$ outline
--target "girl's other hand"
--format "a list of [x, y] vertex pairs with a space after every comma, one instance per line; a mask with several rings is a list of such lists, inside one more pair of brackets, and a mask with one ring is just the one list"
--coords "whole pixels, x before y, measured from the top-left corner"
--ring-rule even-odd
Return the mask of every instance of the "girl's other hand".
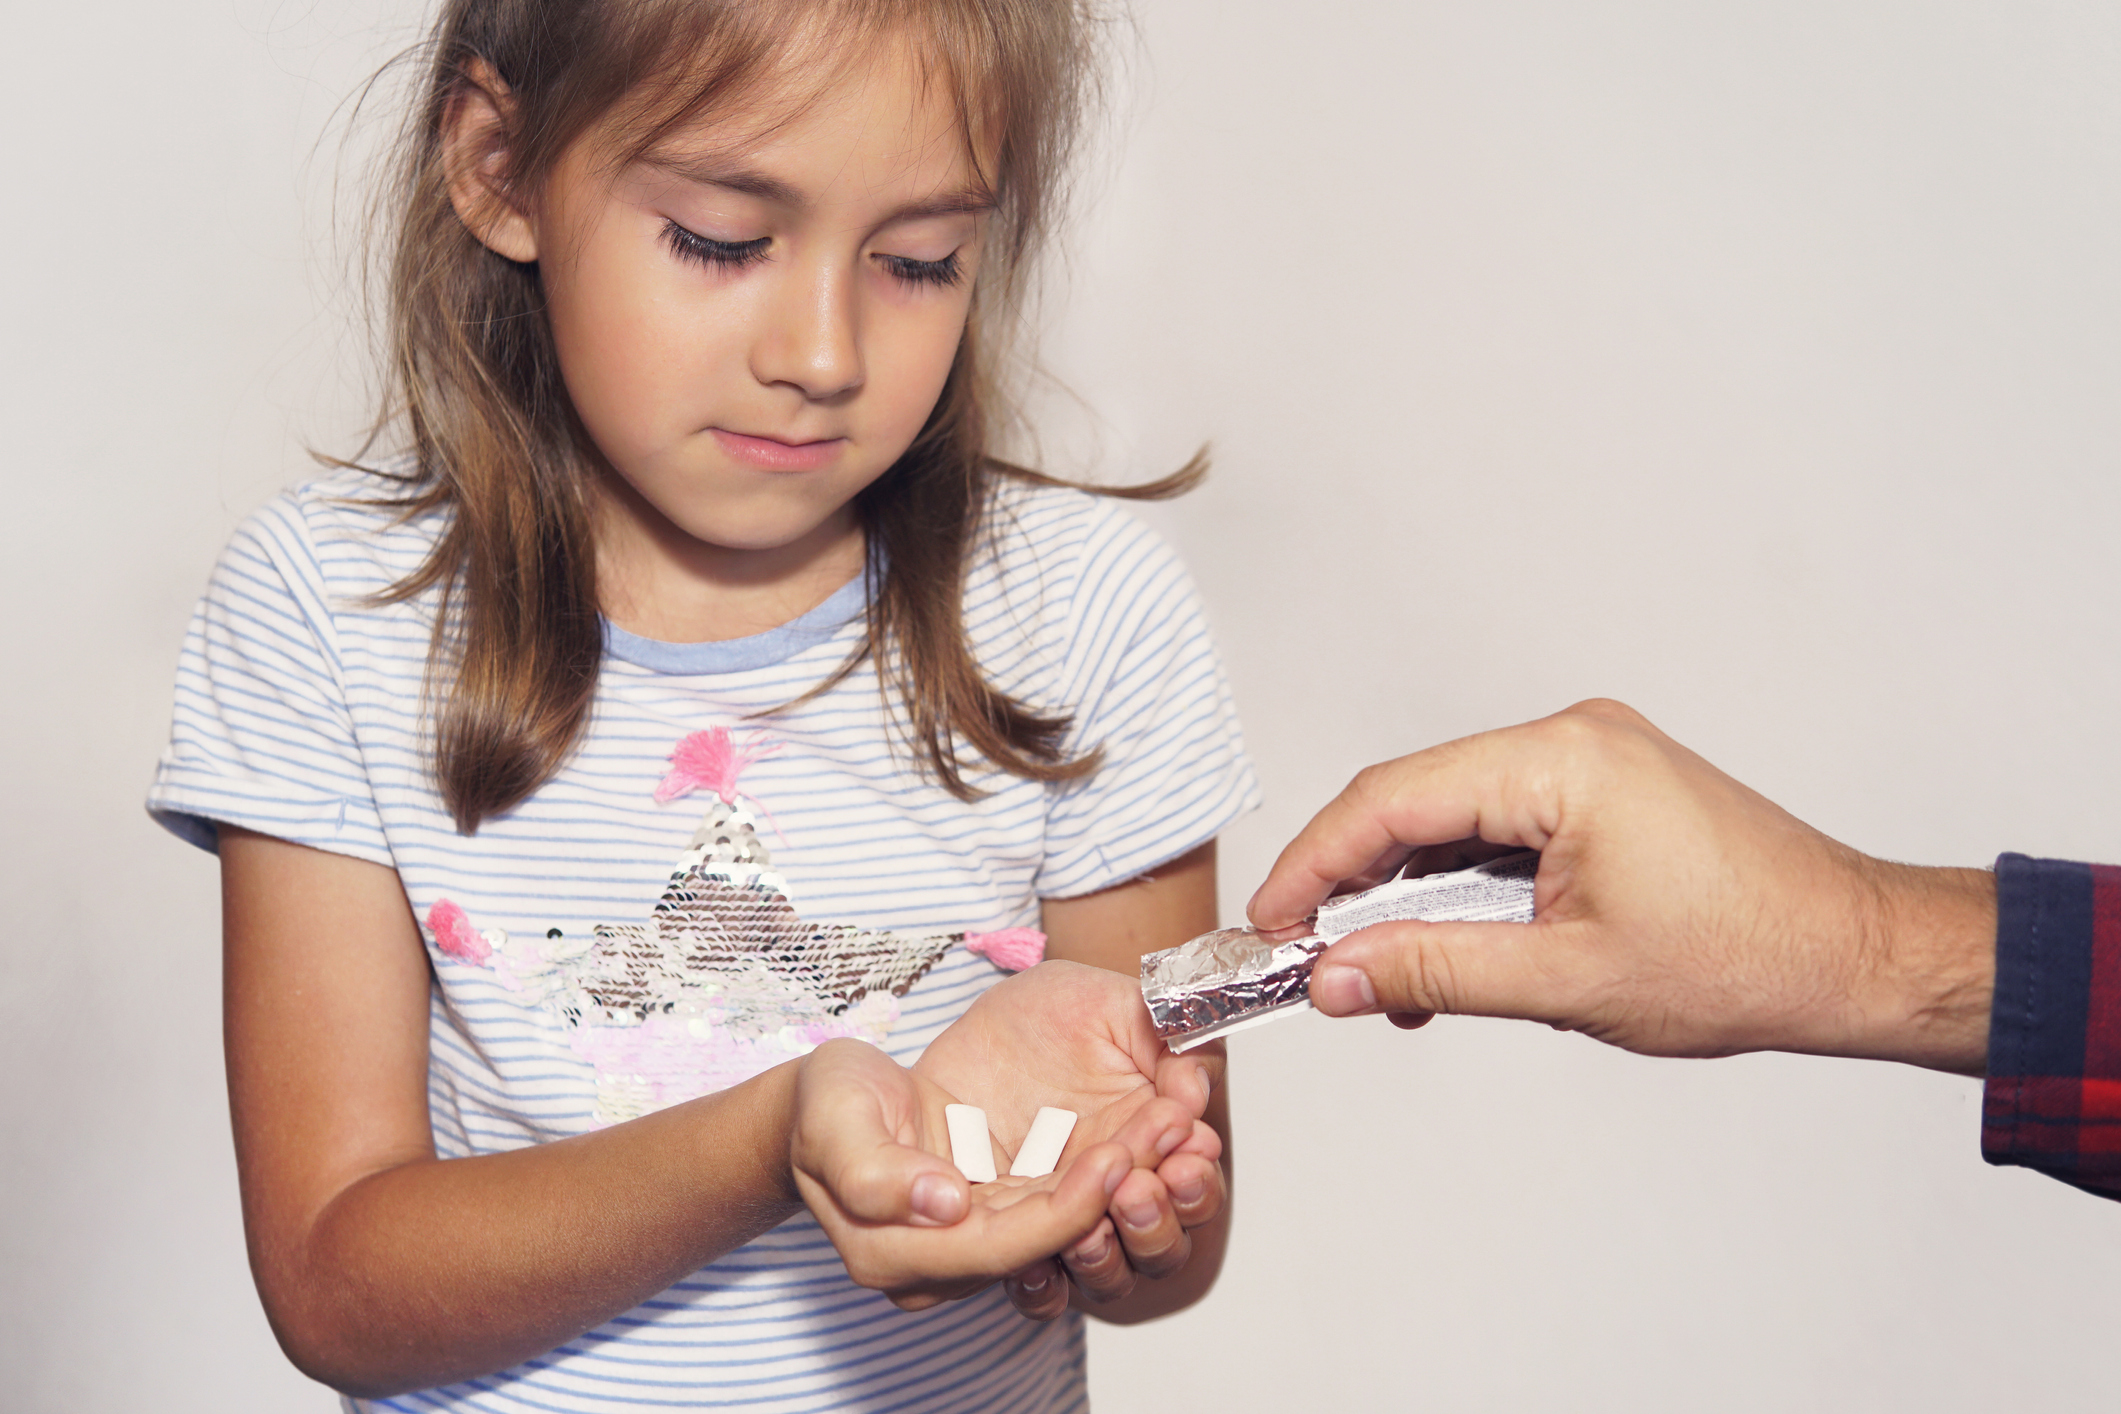
[[1124, 1143], [1090, 1142], [1053, 1174], [1037, 1180], [1005, 1178], [973, 1188], [950, 1162], [944, 1108], [958, 1097], [863, 1042], [841, 1039], [823, 1045], [800, 1061], [789, 1165], [797, 1191], [826, 1231], [857, 1284], [884, 1292], [903, 1309], [916, 1310], [967, 1295], [1083, 1238], [1100, 1224], [1135, 1162]]
[[[1115, 1301], [1133, 1292], [1138, 1276], [1164, 1280], [1182, 1270], [1193, 1254], [1189, 1232], [1220, 1217], [1229, 1199], [1221, 1138], [1212, 1125], [1196, 1119], [1189, 1135], [1150, 1171], [1138, 1168], [1124, 1179], [1098, 1229], [1059, 1258], [1075, 1286], [1096, 1303]], [[1174, 1101], [1196, 1095], [1203, 1110], [1225, 1066], [1224, 1046], [1217, 1040], [1183, 1056], [1167, 1055], [1159, 1067], [1158, 1092]], [[1010, 1293], [1027, 1315], [1041, 1294], [1013, 1278]]]

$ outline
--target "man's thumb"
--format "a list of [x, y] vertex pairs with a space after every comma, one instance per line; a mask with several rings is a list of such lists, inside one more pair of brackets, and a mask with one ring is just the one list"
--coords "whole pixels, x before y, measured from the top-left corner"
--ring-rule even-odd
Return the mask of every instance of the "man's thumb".
[[1437, 1013], [1545, 1019], [1551, 1008], [1550, 986], [1532, 956], [1554, 928], [1522, 923], [1434, 923], [1411, 921], [1374, 925], [1333, 944], [1315, 963], [1309, 989], [1314, 1006], [1331, 1017], [1379, 1013]]

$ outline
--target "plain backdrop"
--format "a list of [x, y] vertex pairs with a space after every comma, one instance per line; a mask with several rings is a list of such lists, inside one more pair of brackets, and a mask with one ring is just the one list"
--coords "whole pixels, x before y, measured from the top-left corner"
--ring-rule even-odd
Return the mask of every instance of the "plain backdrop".
[[[1986, 862], [2001, 850], [2121, 860], [2121, 480], [2121, 10], [2083, 0], [1481, 0], [1142, 0], [1120, 131], [1050, 312], [1047, 447], [1055, 470], [1138, 478], [1214, 441], [1215, 479], [1152, 518], [1187, 551], [1217, 624], [1268, 800], [1225, 839], [1225, 914], [1234, 917], [1281, 843], [1361, 764], [1597, 694], [1616, 695], [1817, 825], [1875, 853], [1919, 862]], [[219, 1073], [215, 869], [143, 816], [183, 621], [231, 525], [361, 419], [361, 352], [331, 214], [360, 167], [332, 134], [337, 104], [414, 29], [417, 3], [112, 3], [14, 8], [0, 101], [0, 358], [5, 437], [5, 967], [0, 969], [0, 1406], [26, 1414], [331, 1408], [277, 1353], [248, 1284]], [[1978, 1085], [1914, 1070], [1784, 1057], [1653, 1063], [1525, 1025], [1445, 1019], [1418, 1034], [1306, 1016], [1233, 1043], [1239, 1228], [1219, 1291], [1181, 1318], [1091, 1337], [1100, 1410], [1989, 1411], [2111, 1408], [2121, 1208], [1978, 1159]]]

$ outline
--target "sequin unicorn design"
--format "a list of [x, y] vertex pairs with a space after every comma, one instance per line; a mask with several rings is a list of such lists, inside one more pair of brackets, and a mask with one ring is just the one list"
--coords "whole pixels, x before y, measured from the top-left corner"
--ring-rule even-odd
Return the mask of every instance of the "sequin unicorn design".
[[898, 1000], [958, 943], [1013, 971], [1039, 962], [1046, 939], [1034, 929], [919, 935], [804, 921], [773, 864], [751, 810], [771, 816], [736, 784], [742, 769], [779, 748], [761, 741], [739, 749], [719, 727], [682, 739], [655, 794], [664, 803], [701, 789], [713, 798], [646, 924], [597, 924], [587, 938], [552, 929], [542, 938], [515, 938], [500, 930], [476, 931], [459, 906], [440, 899], [427, 920], [440, 952], [470, 965], [490, 967], [504, 986], [558, 1013], [571, 1047], [595, 1068], [597, 1090], [594, 1123], [605, 1126], [730, 1086], [839, 1036], [882, 1043], [899, 1018]]

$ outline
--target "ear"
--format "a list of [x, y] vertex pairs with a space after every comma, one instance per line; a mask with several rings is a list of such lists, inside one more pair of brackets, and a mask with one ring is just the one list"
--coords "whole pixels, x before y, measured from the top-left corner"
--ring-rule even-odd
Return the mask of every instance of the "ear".
[[514, 201], [505, 184], [509, 154], [507, 141], [514, 109], [512, 95], [498, 73], [483, 60], [473, 60], [465, 67], [466, 82], [450, 102], [443, 119], [442, 158], [451, 204], [465, 227], [485, 246], [509, 260], [527, 264], [539, 258], [536, 226]]

